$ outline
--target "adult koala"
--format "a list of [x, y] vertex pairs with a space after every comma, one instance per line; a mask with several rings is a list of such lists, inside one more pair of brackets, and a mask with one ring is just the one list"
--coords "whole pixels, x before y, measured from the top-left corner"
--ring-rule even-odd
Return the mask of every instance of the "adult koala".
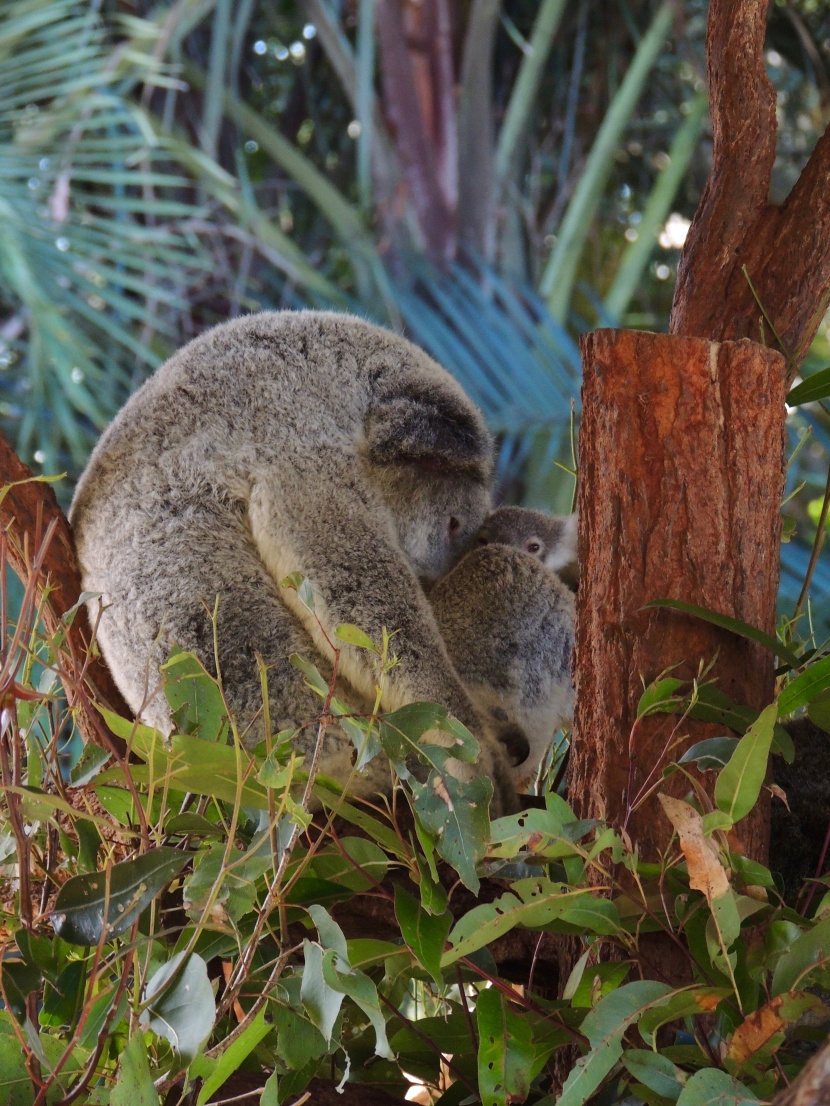
[[[255, 314], [218, 326], [182, 348], [131, 398], [102, 437], [80, 481], [71, 511], [84, 589], [102, 595], [90, 604], [101, 648], [126, 701], [148, 723], [170, 733], [173, 723], [157, 674], [173, 643], [197, 655], [209, 670], [215, 670], [212, 613], [218, 595], [218, 662], [227, 696], [250, 746], [262, 738], [262, 700], [256, 653], [268, 664], [270, 711], [274, 730], [301, 725], [319, 713], [319, 704], [287, 657], [294, 652], [331, 659], [335, 626], [353, 622], [377, 640], [383, 627], [399, 632], [393, 641], [401, 662], [386, 677], [382, 707], [390, 711], [415, 700], [437, 701], [473, 730], [482, 746], [477, 766], [457, 764], [457, 774], [485, 773], [495, 781], [494, 812], [514, 805], [506, 751], [482, 721], [452, 665], [419, 581], [438, 578], [463, 552], [488, 512], [492, 443], [480, 414], [447, 372], [407, 340], [349, 315], [306, 311]], [[366, 651], [343, 645], [339, 670], [359, 700], [373, 702], [377, 675]], [[332, 728], [321, 768], [341, 777], [350, 766], [351, 745]], [[315, 592], [314, 616], [280, 580], [299, 570]], [[297, 738], [298, 750], [307, 752], [314, 743], [315, 727], [305, 727]], [[378, 791], [378, 770], [360, 785], [364, 792]]]

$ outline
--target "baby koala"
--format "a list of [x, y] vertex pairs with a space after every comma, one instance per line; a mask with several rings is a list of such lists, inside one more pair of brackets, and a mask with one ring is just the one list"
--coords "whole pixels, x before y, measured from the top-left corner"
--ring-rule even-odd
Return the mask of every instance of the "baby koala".
[[571, 675], [575, 612], [573, 592], [536, 556], [505, 544], [486, 544], [472, 550], [429, 592], [429, 600], [452, 662], [480, 713], [492, 719], [514, 762], [513, 784], [520, 792], [529, 786], [558, 728], [570, 722], [573, 712], [573, 689]]
[[577, 514], [561, 516], [549, 515], [537, 510], [506, 505], [491, 513], [479, 530], [476, 538], [478, 545], [502, 544], [521, 549], [540, 560], [546, 567], [556, 572], [567, 585], [575, 590], [578, 583], [577, 538]]

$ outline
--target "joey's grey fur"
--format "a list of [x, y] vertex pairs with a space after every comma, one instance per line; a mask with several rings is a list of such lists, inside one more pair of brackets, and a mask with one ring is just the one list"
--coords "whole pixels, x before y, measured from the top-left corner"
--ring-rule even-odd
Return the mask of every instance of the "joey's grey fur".
[[[492, 444], [480, 414], [451, 376], [419, 349], [391, 333], [348, 315], [310, 311], [257, 314], [223, 324], [184, 346], [131, 398], [101, 439], [79, 484], [71, 513], [85, 590], [103, 595], [103, 611], [92, 610], [102, 651], [126, 700], [149, 723], [169, 733], [173, 720], [159, 685], [158, 668], [174, 642], [215, 669], [211, 613], [218, 595], [218, 657], [226, 693], [250, 745], [261, 737], [261, 695], [255, 653], [267, 662], [273, 731], [309, 721], [321, 707], [287, 657], [297, 652], [330, 662], [336, 625], [354, 623], [378, 641], [383, 626], [399, 632], [393, 641], [401, 662], [387, 677], [382, 705], [386, 711], [419, 699], [443, 704], [475, 732], [482, 746], [478, 766], [457, 765], [459, 776], [477, 771], [494, 779], [496, 811], [512, 805], [513, 789], [503, 748], [482, 721], [450, 661], [419, 581], [443, 574], [471, 541], [488, 510]], [[373, 701], [377, 674], [366, 651], [343, 645], [339, 667], [357, 702]], [[322, 771], [344, 778], [352, 752], [343, 735], [332, 729]], [[280, 581], [289, 573], [301, 572], [313, 586], [316, 619]], [[366, 793], [388, 785], [388, 769], [357, 785]], [[313, 746], [315, 727], [308, 727], [297, 740], [301, 752]]]
[[532, 779], [557, 729], [573, 717], [573, 692], [570, 667], [574, 636], [574, 596], [561, 579], [538, 559], [520, 549], [501, 544], [489, 544], [470, 551], [428, 594], [451, 659], [480, 712], [490, 716], [505, 734], [517, 730], [526, 740], [524, 762], [515, 770], [516, 786], [523, 789]]
[[573, 514], [564, 516], [552, 516], [540, 511], [527, 508], [510, 506], [499, 508], [490, 514], [478, 532], [477, 543], [483, 545], [498, 543], [520, 548], [536, 557], [550, 569], [554, 571], [570, 586], [575, 588], [578, 582], [577, 547], [577, 516]]

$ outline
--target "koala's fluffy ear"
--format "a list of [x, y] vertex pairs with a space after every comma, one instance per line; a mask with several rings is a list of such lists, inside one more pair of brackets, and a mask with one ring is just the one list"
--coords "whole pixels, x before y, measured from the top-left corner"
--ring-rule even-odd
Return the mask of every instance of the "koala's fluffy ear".
[[493, 447], [491, 437], [480, 415], [470, 408], [469, 401], [460, 402], [451, 394], [418, 393], [413, 387], [407, 393], [381, 400], [368, 411], [364, 426], [365, 444], [369, 458], [375, 464], [409, 464], [436, 472], [449, 474], [463, 470], [485, 483], [491, 476]]

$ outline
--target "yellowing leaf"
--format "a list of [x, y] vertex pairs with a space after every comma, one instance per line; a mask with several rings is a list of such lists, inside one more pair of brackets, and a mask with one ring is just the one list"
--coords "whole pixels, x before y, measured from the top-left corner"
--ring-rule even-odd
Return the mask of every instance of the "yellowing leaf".
[[741, 1066], [755, 1053], [765, 1045], [775, 1033], [779, 1031], [786, 1023], [779, 1013], [780, 1008], [784, 1000], [784, 996], [777, 996], [751, 1014], [736, 1028], [729, 1045], [727, 1059]]
[[665, 812], [679, 835], [681, 849], [686, 859], [691, 887], [703, 892], [709, 902], [727, 893], [729, 886], [727, 874], [718, 857], [714, 843], [704, 835], [703, 821], [699, 813], [687, 803], [663, 794], [657, 795]]

